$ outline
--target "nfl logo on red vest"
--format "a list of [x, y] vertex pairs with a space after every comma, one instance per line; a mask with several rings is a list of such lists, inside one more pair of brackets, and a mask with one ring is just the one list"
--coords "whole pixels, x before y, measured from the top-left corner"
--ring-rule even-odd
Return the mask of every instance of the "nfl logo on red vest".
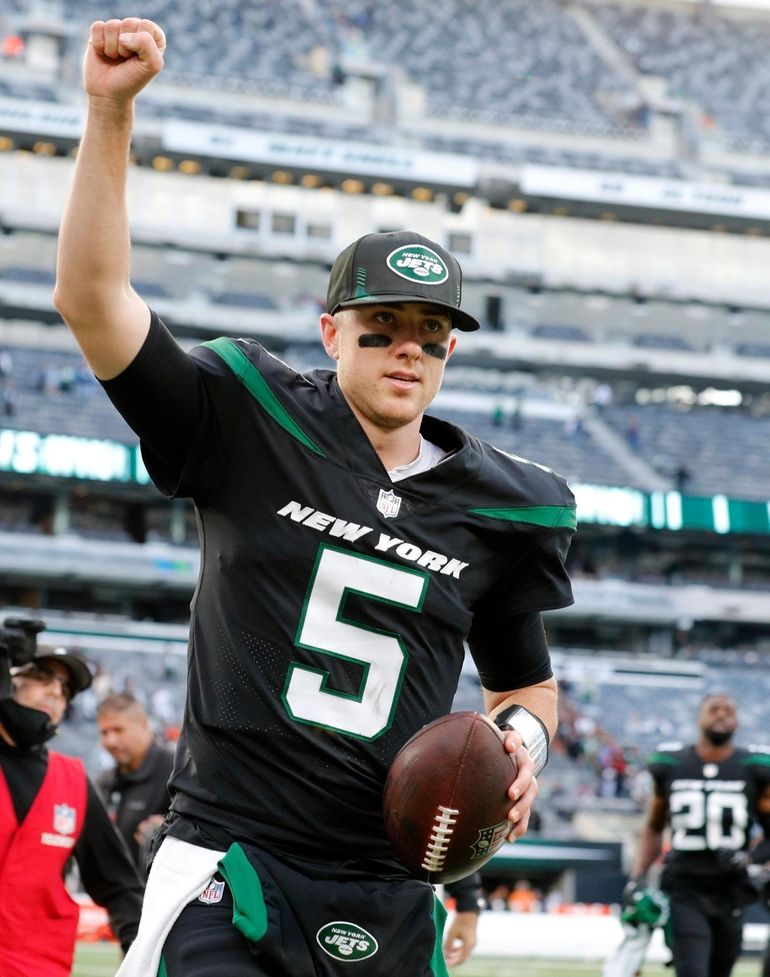
[[54, 804], [53, 826], [55, 831], [62, 835], [69, 835], [74, 833], [76, 826], [76, 809], [66, 804]]

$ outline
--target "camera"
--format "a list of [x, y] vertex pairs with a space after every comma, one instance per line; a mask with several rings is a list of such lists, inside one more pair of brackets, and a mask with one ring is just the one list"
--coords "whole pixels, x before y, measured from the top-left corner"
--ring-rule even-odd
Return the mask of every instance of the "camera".
[[37, 635], [45, 629], [45, 622], [36, 619], [9, 617], [0, 626], [0, 696], [10, 693], [10, 669], [28, 664], [34, 657], [37, 647]]

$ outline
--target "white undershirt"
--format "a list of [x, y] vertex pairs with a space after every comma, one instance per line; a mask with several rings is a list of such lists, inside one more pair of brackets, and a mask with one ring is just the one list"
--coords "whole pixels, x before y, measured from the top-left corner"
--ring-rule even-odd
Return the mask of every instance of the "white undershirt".
[[431, 442], [425, 439], [420, 434], [420, 449], [417, 457], [412, 462], [393, 468], [387, 472], [392, 482], [397, 482], [403, 479], [429, 470], [437, 465], [449, 453]]

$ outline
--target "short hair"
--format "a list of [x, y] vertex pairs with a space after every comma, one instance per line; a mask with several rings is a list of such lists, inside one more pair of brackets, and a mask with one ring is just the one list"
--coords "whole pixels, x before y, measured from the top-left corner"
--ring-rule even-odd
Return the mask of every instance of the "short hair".
[[140, 701], [131, 693], [113, 693], [101, 700], [97, 708], [97, 719], [106, 713], [133, 713], [142, 716], [147, 716], [146, 710]]
[[708, 701], [714, 698], [724, 698], [730, 701], [736, 711], [738, 706], [737, 701], [733, 695], [723, 690], [715, 689], [714, 690], [707, 692], [701, 699], [698, 705], [698, 711], [699, 713]]

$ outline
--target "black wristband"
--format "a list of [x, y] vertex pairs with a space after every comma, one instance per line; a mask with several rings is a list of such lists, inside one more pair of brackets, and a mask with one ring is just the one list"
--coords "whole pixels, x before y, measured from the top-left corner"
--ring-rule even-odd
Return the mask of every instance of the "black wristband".
[[548, 732], [542, 720], [521, 705], [512, 705], [499, 713], [494, 720], [495, 724], [502, 730], [514, 730], [522, 736], [523, 743], [529, 752], [535, 768], [535, 775], [539, 774], [545, 766], [548, 760], [548, 751], [550, 739]]

